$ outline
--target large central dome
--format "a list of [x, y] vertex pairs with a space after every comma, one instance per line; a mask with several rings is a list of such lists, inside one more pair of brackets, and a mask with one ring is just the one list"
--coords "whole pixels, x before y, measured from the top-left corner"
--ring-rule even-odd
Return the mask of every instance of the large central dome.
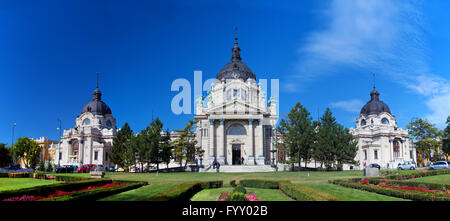
[[379, 99], [379, 92], [374, 88], [371, 93], [371, 100], [366, 103], [361, 110], [360, 114], [365, 115], [370, 115], [374, 114], [377, 115], [383, 112], [387, 112], [387, 113], [391, 114], [390, 108], [388, 107], [389, 106]]
[[256, 80], [256, 76], [246, 64], [241, 61], [242, 59], [240, 56], [240, 49], [237, 42], [237, 38], [235, 38], [235, 43], [233, 48], [232, 49], [232, 55], [231, 62], [227, 63], [216, 76], [217, 79], [222, 81], [228, 79], [242, 79], [245, 81], [250, 78]]
[[97, 88], [94, 91], [93, 95], [93, 99], [86, 104], [83, 108], [82, 110], [82, 114], [86, 112], [89, 112], [95, 115], [101, 115], [112, 114], [111, 110], [101, 99], [101, 93], [97, 86]]

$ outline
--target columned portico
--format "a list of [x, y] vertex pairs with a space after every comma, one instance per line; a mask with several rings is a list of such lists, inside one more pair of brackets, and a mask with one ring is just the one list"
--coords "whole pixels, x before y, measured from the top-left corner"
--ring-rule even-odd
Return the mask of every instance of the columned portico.
[[262, 89], [262, 85], [256, 82], [256, 75], [241, 61], [240, 50], [236, 41], [232, 51], [232, 56], [231, 61], [216, 75], [216, 83], [211, 85], [211, 91], [208, 91], [207, 102], [197, 98], [195, 119], [198, 119], [201, 126], [196, 129], [197, 137], [201, 137], [201, 128], [209, 124], [209, 141], [207, 146], [201, 146], [205, 151], [209, 153], [210, 165], [216, 160], [222, 165], [265, 165], [265, 159], [264, 153], [269, 152], [271, 148], [271, 142], [264, 142], [264, 128], [270, 129], [274, 128], [278, 118], [276, 111], [276, 103], [272, 97], [268, 107], [266, 100], [265, 93]]
[[248, 149], [250, 150], [247, 162], [248, 165], [254, 165], [255, 163], [255, 150], [254, 145], [253, 120], [251, 117], [249, 120], [248, 118], [248, 135], [249, 133], [248, 139], [249, 143], [249, 147]]

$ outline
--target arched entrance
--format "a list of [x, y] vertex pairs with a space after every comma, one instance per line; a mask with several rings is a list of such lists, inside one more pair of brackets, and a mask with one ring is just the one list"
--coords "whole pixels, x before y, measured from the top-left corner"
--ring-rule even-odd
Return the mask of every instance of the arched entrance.
[[232, 144], [232, 165], [240, 165], [242, 164], [241, 159], [242, 158], [241, 155], [241, 145], [239, 144]]

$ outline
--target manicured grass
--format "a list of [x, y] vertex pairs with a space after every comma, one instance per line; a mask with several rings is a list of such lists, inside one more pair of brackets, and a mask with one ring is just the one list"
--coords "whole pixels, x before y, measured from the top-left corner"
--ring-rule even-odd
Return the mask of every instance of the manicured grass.
[[0, 191], [9, 190], [14, 190], [19, 189], [26, 188], [43, 185], [47, 185], [51, 184], [58, 183], [58, 181], [52, 180], [41, 180], [30, 178], [0, 178]]
[[[124, 180], [147, 181], [150, 185], [146, 186], [130, 191], [125, 192], [102, 199], [105, 200], [118, 200], [123, 201], [144, 200], [158, 193], [168, 189], [180, 183], [192, 181], [203, 181], [224, 180], [224, 187], [229, 187], [230, 180], [255, 179], [284, 180], [289, 180], [294, 183], [304, 184], [335, 196], [341, 200], [362, 201], [369, 201], [373, 200], [378, 201], [385, 200], [389, 201], [402, 200], [397, 198], [382, 195], [359, 190], [351, 189], [331, 184], [328, 184], [328, 180], [339, 179], [346, 179], [360, 177], [363, 175], [363, 171], [349, 171], [327, 172], [311, 171], [308, 177], [308, 172], [303, 171], [299, 172], [286, 172], [251, 173], [192, 173], [188, 172], [182, 173], [160, 173], [157, 177], [155, 173], [107, 173], [105, 178]], [[211, 192], [206, 191], [204, 194], [213, 194], [212, 198], [215, 198], [215, 190], [210, 190]], [[69, 174], [75, 176], [90, 176], [87, 174]], [[264, 194], [260, 196], [264, 198]]]
[[343, 201], [410, 201], [400, 198], [392, 197], [374, 193], [361, 190], [354, 189], [348, 188], [342, 186], [331, 184], [325, 184], [319, 183], [321, 184], [303, 184], [306, 186], [325, 192], [338, 198]]
[[434, 183], [439, 184], [450, 184], [450, 174], [446, 174], [444, 175], [440, 175], [424, 177], [413, 179], [413, 181], [418, 182]]
[[[260, 201], [292, 201], [292, 199], [283, 194], [280, 190], [276, 189], [270, 189], [250, 188], [246, 188], [247, 192], [254, 192]], [[221, 194], [221, 193], [226, 192], [232, 192], [234, 188], [218, 188], [214, 189], [209, 189], [203, 190], [198, 193], [191, 198], [191, 201], [217, 201]]]

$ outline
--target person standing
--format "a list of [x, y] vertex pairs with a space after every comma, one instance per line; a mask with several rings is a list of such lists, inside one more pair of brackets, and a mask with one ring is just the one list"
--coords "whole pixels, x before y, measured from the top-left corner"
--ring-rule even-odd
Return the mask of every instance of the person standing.
[[244, 165], [244, 159], [245, 158], [241, 157], [241, 164]]

